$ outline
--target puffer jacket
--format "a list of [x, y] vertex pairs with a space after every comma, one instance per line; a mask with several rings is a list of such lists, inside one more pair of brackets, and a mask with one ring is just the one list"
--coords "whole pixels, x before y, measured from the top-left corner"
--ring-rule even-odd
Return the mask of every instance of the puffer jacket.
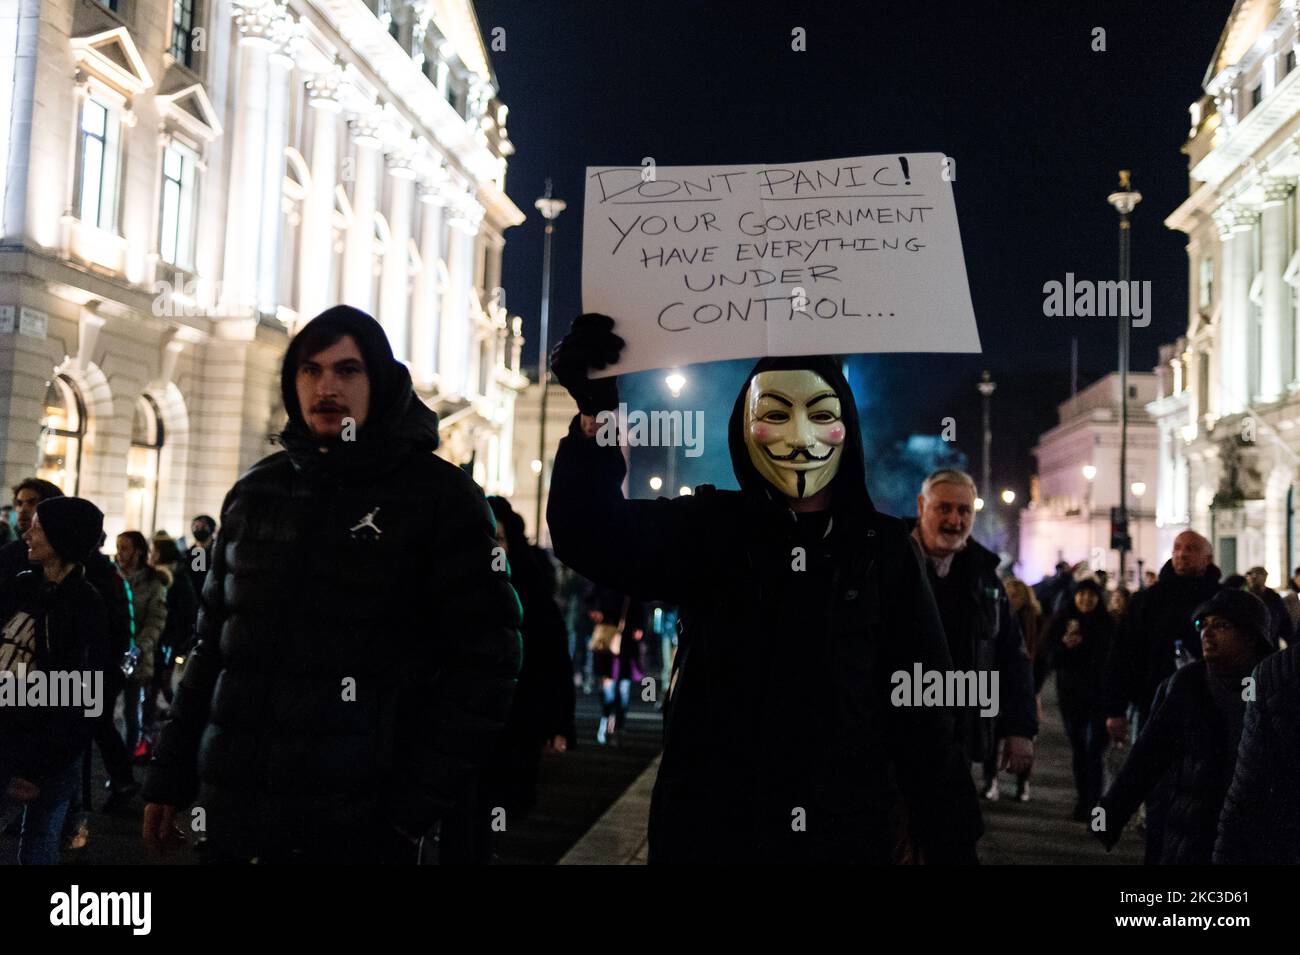
[[494, 524], [481, 490], [463, 470], [432, 454], [438, 443], [437, 416], [416, 397], [405, 367], [394, 361], [377, 323], [355, 310], [339, 308], [350, 334], [367, 339], [369, 372], [372, 408], [355, 442], [322, 443], [311, 438], [298, 409], [291, 370], [281, 377], [290, 424], [281, 438], [286, 449], [257, 463], [232, 487], [221, 509], [221, 532], [206, 579], [194, 648], [146, 779], [145, 799], [181, 807], [195, 801], [206, 809], [207, 839], [221, 854], [241, 856], [389, 825], [412, 835], [423, 833], [471, 787], [478, 764], [502, 728], [520, 663], [520, 603], [494, 556]]
[[139, 653], [137, 664], [131, 679], [140, 685], [147, 686], [154, 676], [156, 652], [167, 621], [167, 589], [165, 578], [153, 568], [147, 566], [123, 577], [130, 591], [135, 645]]
[[[796, 515], [752, 466], [742, 435], [745, 383], [732, 412], [729, 445], [740, 492], [704, 486], [678, 499], [626, 500], [620, 490], [626, 468], [619, 447], [584, 436], [576, 415], [556, 457], [547, 515], [557, 556], [588, 579], [636, 598], [665, 600], [680, 605], [681, 635], [665, 710], [665, 746], [650, 808], [650, 861], [657, 863], [889, 862], [900, 828], [894, 810], [905, 805], [915, 844], [930, 862], [973, 862], [982, 824], [971, 777], [953, 738], [952, 712], [946, 707], [891, 706], [892, 674], [949, 669], [952, 664], [918, 550], [901, 522], [876, 511], [866, 490], [864, 460], [853, 395], [833, 358], [811, 358], [797, 366], [816, 371], [840, 394], [846, 437], [829, 513]], [[780, 366], [780, 360], [765, 359], [750, 374]]]
[[1099, 804], [1106, 810], [1104, 829], [1095, 832], [1109, 850], [1119, 839], [1123, 829], [1141, 802], [1150, 796], [1156, 801], [1148, 805], [1146, 836], [1146, 864], [1206, 865], [1211, 862], [1219, 814], [1232, 777], [1236, 754], [1228, 745], [1226, 723], [1216, 708], [1206, 681], [1210, 678], [1205, 662], [1199, 659], [1176, 671], [1157, 691], [1148, 720], [1115, 782]]
[[1255, 670], [1255, 700], [1248, 703], [1233, 778], [1224, 802], [1213, 857], [1215, 864], [1300, 865], [1300, 647], [1294, 646], [1265, 658]]

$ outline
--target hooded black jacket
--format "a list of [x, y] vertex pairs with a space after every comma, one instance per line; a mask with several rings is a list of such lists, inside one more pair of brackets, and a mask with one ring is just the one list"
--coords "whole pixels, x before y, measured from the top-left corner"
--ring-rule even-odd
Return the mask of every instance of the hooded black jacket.
[[[82, 673], [83, 694], [99, 693], [98, 706], [111, 709], [113, 703], [106, 691], [105, 671], [110, 667], [108, 615], [102, 598], [86, 580], [83, 567], [77, 564], [59, 584], [48, 583], [38, 566], [17, 576], [0, 589], [0, 626], [21, 610], [35, 618], [35, 653], [30, 669], [50, 674]], [[86, 705], [0, 707], [0, 761], [13, 769], [16, 774], [39, 784], [42, 780], [67, 768], [89, 746], [96, 719], [85, 714], [93, 699], [85, 695]]]
[[1157, 583], [1133, 596], [1129, 610], [1121, 626], [1107, 664], [1105, 685], [1107, 717], [1123, 717], [1130, 702], [1143, 713], [1147, 711], [1159, 685], [1175, 671], [1175, 641], [1182, 640], [1184, 648], [1195, 658], [1200, 658], [1200, 642], [1192, 622], [1192, 613], [1219, 589], [1220, 569], [1212, 563], [1200, 577], [1183, 577], [1176, 574], [1171, 561], [1166, 561], [1159, 574]]
[[1094, 831], [1109, 850], [1118, 841], [1125, 826], [1141, 802], [1148, 799], [1146, 834], [1146, 864], [1208, 865], [1211, 861], [1217, 830], [1217, 822], [1233, 773], [1237, 748], [1229, 745], [1227, 723], [1215, 706], [1208, 685], [1210, 674], [1204, 660], [1196, 660], [1173, 673], [1157, 690], [1147, 722], [1122, 769], [1100, 804], [1106, 811], [1106, 828]]
[[730, 420], [729, 446], [740, 492], [703, 487], [680, 498], [628, 502], [620, 490], [626, 467], [620, 449], [583, 436], [577, 416], [558, 448], [547, 515], [557, 555], [586, 578], [636, 597], [674, 602], [682, 608], [680, 644], [665, 712], [665, 749], [650, 809], [650, 857], [653, 862], [889, 861], [896, 837], [900, 789], [915, 840], [930, 861], [971, 861], [983, 825], [970, 775], [953, 741], [952, 713], [944, 708], [890, 706], [891, 673], [950, 669], [949, 654], [918, 550], [900, 521], [877, 513], [865, 488], [865, 468], [854, 399], [836, 359], [763, 359], [751, 373], [795, 367], [819, 373], [840, 396], [847, 435], [829, 514], [797, 516], [751, 464], [742, 434], [746, 382]]
[[462, 470], [435, 456], [438, 417], [415, 396], [406, 368], [394, 360], [378, 322], [355, 310], [339, 306], [321, 315], [359, 341], [371, 386], [370, 412], [354, 441], [321, 445], [308, 433], [296, 398], [294, 345], [286, 357], [281, 387], [290, 422], [281, 439], [285, 449], [255, 464], [228, 492], [202, 598], [195, 645], [147, 776], [145, 800], [184, 807], [195, 800], [206, 809], [208, 839], [222, 853], [242, 857], [388, 822], [411, 834], [422, 833], [460, 797], [506, 716], [520, 659], [520, 607], [505, 573], [494, 570], [495, 526], [481, 491]]

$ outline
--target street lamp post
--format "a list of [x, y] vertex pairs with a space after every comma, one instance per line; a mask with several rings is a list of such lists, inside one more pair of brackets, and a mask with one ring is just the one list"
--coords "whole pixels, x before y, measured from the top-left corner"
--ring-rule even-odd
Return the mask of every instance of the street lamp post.
[[538, 470], [537, 499], [535, 517], [535, 531], [537, 547], [544, 546], [542, 526], [544, 510], [543, 506], [546, 475], [546, 442], [547, 398], [549, 371], [548, 339], [550, 286], [552, 267], [552, 241], [555, 220], [567, 205], [563, 200], [552, 198], [552, 180], [546, 178], [544, 196], [535, 201], [535, 206], [546, 221], [544, 239], [542, 289], [540, 319], [538, 365], [538, 381], [540, 390], [539, 455], [541, 466]]
[[[1126, 556], [1128, 548], [1127, 517], [1127, 427], [1129, 344], [1130, 320], [1128, 315], [1120, 315], [1118, 355], [1121, 393], [1119, 487], [1119, 515], [1122, 532], [1119, 544], [1119, 578], [1122, 585], [1126, 580]], [[1129, 215], [1142, 198], [1140, 194], [1130, 188], [1130, 170], [1120, 170], [1119, 175], [1119, 191], [1110, 194], [1107, 200], [1119, 213], [1119, 279], [1125, 288], [1129, 280], [1131, 235]]]
[[1138, 577], [1138, 583], [1141, 583], [1142, 566], [1143, 562], [1141, 558], [1141, 542], [1140, 524], [1142, 509], [1142, 499], [1148, 486], [1142, 481], [1134, 481], [1129, 487], [1136, 500], [1134, 518], [1136, 545], [1135, 550], [1137, 555]]
[[1087, 482], [1086, 488], [1084, 513], [1087, 526], [1088, 548], [1088, 558], [1090, 566], [1092, 559], [1092, 494], [1093, 482], [1097, 473], [1096, 467], [1090, 463], [1082, 467], [1082, 473]]
[[[671, 495], [676, 486], [675, 482], [676, 472], [676, 448], [677, 434], [672, 434], [667, 450], [667, 485]], [[665, 382], [674, 399], [678, 398], [686, 382], [685, 377], [678, 372], [674, 371], [665, 377]]]

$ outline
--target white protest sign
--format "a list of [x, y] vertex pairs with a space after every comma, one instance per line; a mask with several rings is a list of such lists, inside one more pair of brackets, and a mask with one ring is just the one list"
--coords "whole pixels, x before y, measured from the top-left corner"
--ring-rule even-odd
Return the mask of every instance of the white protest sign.
[[712, 360], [761, 356], [877, 352], [980, 352], [948, 167], [941, 153], [861, 157], [793, 164], [672, 167], [588, 167], [584, 215], [583, 310], [611, 315], [626, 346], [619, 363], [593, 377]]

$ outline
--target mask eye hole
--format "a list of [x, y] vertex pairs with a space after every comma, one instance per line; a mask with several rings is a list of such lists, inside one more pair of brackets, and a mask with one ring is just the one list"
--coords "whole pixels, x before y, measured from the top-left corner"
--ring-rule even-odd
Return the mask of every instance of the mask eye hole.
[[785, 411], [773, 409], [768, 411], [761, 416], [760, 420], [775, 423], [783, 423], [789, 420], [789, 413]]
[[809, 417], [813, 422], [821, 424], [828, 424], [837, 421], [840, 417], [835, 413], [828, 410], [816, 412]]

